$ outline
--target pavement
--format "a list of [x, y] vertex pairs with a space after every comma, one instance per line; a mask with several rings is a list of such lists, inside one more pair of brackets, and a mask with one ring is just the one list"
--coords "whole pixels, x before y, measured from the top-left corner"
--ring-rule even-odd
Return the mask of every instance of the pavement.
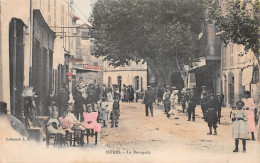
[[[187, 114], [181, 112], [181, 106], [177, 107], [179, 120], [172, 116], [168, 119], [164, 113], [163, 104], [154, 104], [154, 116], [145, 117], [145, 112], [144, 105], [140, 103], [120, 103], [121, 109], [118, 129], [108, 127], [102, 129], [97, 146], [94, 145], [94, 138], [90, 138], [90, 144], [82, 146], [60, 148], [52, 147], [46, 148], [43, 142], [38, 143], [30, 141], [25, 142], [5, 141], [1, 141], [0, 152], [0, 162], [206, 162], [247, 162], [260, 163], [260, 145], [259, 141], [247, 141], [247, 153], [242, 153], [242, 143], [239, 144], [240, 152], [236, 153], [232, 152], [234, 148], [234, 141], [232, 138], [232, 127], [229, 115], [231, 108], [223, 108], [222, 113], [221, 124], [218, 124], [218, 135], [207, 135], [208, 130], [207, 123], [203, 121], [200, 106], [196, 107], [196, 121], [187, 121]], [[12, 132], [8, 137], [15, 137]]]

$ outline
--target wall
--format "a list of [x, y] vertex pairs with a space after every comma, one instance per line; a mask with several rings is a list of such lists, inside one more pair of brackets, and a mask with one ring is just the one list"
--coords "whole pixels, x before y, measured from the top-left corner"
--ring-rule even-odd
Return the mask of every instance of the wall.
[[114, 68], [114, 67], [109, 65], [109, 61], [105, 61], [104, 64], [104, 69], [103, 80], [104, 84], [109, 84], [108, 81], [108, 77], [112, 78], [111, 79], [111, 84], [118, 84], [118, 76], [121, 76], [122, 80], [121, 85], [122, 87], [124, 83], [126, 85], [132, 85], [134, 89], [135, 87], [135, 77], [138, 76], [139, 76], [139, 92], [141, 89], [141, 79], [143, 84], [142, 86], [143, 90], [146, 90], [147, 88], [147, 63], [142, 64], [141, 62], [137, 63], [133, 61], [130, 62], [129, 65], [122, 66]]

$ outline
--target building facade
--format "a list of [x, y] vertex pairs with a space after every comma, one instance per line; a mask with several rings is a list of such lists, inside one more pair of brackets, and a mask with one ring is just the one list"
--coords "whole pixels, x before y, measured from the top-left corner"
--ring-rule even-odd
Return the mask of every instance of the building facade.
[[23, 97], [24, 90], [28, 87], [32, 87], [37, 96], [37, 107], [40, 103], [46, 108], [48, 104], [48, 98], [53, 89], [57, 95], [57, 93], [64, 83], [67, 84], [68, 80], [66, 74], [68, 68], [65, 59], [68, 54], [71, 55], [71, 41], [67, 36], [71, 34], [71, 29], [66, 27], [71, 26], [72, 21], [71, 16], [72, 11], [71, 10], [70, 1], [60, 0], [39, 0], [35, 1], [31, 0], [26, 1], [22, 0], [1, 0], [0, 3], [0, 43], [1, 41], [0, 50], [0, 101], [3, 101], [7, 103], [9, 112], [19, 118], [23, 117], [23, 108], [24, 104]]
[[89, 24], [82, 24], [77, 27], [80, 27], [76, 29], [76, 32], [78, 36], [84, 36], [81, 38], [77, 38], [76, 41], [76, 46], [77, 48], [75, 53], [76, 58], [80, 58], [84, 61], [82, 63], [78, 63], [77, 66], [78, 67], [80, 66], [86, 70], [81, 71], [77, 71], [76, 76], [77, 81], [81, 76], [86, 84], [91, 84], [89, 83], [102, 85], [103, 83], [103, 59], [102, 57], [96, 58], [95, 56], [91, 55], [93, 49], [94, 43], [93, 44], [94, 39], [90, 37], [91, 35], [92, 30], [92, 26]]
[[259, 89], [258, 91], [259, 83], [259, 68], [255, 57], [252, 51], [245, 52], [243, 45], [240, 45], [229, 42], [227, 45], [223, 43], [222, 46], [222, 85], [223, 93], [225, 97], [224, 102], [226, 106], [234, 106], [236, 101], [240, 100], [243, 96], [243, 91], [250, 91], [254, 99], [258, 104], [259, 100]]
[[141, 62], [137, 63], [134, 61], [130, 61], [128, 65], [117, 67], [115, 67], [111, 65], [109, 65], [109, 61], [104, 61], [103, 76], [103, 82], [104, 84], [112, 86], [113, 85], [118, 85], [122, 90], [123, 85], [129, 86], [127, 85], [132, 85], [135, 91], [142, 91], [147, 89], [147, 63], [143, 63]]
[[[237, 101], [243, 99], [243, 91], [250, 91], [252, 97], [256, 103], [259, 103], [259, 86], [260, 88], [259, 81], [259, 65], [256, 57], [252, 51], [244, 48], [246, 46], [236, 44], [230, 41], [226, 41], [222, 40], [221, 43], [221, 77], [222, 83], [221, 83], [224, 96], [224, 105], [228, 107], [234, 106]], [[219, 0], [219, 6], [221, 7], [223, 15], [228, 15], [228, 10], [226, 8], [227, 1]], [[247, 7], [250, 9], [250, 6]]]

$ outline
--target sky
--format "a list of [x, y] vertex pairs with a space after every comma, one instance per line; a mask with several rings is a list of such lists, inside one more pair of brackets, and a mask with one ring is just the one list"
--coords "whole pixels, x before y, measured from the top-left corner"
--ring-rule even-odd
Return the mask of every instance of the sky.
[[75, 15], [80, 18], [83, 22], [83, 23], [87, 23], [88, 22], [88, 18], [89, 18], [91, 14], [92, 8], [91, 4], [92, 4], [98, 0], [73, 0], [74, 5]]

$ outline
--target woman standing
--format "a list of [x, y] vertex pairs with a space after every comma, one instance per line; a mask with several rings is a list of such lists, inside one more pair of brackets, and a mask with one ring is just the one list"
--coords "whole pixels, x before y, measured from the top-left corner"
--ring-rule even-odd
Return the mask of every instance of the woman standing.
[[232, 120], [232, 136], [235, 140], [235, 146], [236, 146], [233, 152], [238, 152], [238, 149], [239, 139], [241, 139], [243, 144], [243, 150], [245, 153], [246, 149], [246, 139], [249, 139], [247, 121], [246, 123], [247, 119], [248, 119], [246, 114], [242, 109], [244, 106], [244, 102], [242, 101], [238, 101], [236, 104], [236, 109], [232, 111], [232, 116], [231, 114]]
[[253, 99], [250, 97], [251, 95], [249, 91], [245, 91], [244, 94], [244, 98], [241, 100], [244, 102], [244, 106], [245, 112], [248, 118], [247, 124], [248, 126], [248, 132], [251, 133], [252, 137], [252, 140], [255, 141], [254, 132], [256, 131], [255, 124], [255, 120], [254, 115], [256, 106]]

